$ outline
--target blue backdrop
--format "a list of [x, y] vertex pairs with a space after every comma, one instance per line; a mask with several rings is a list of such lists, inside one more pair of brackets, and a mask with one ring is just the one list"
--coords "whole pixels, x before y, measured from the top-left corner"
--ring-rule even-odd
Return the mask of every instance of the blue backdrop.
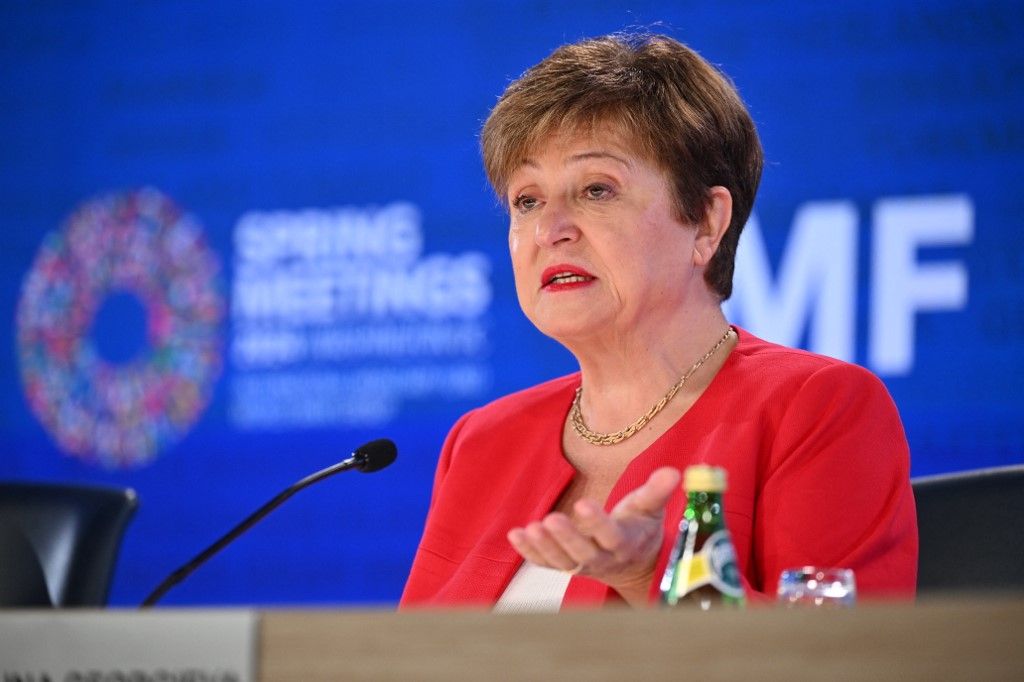
[[132, 486], [142, 506], [126, 537], [111, 602], [136, 604], [162, 577], [288, 483], [343, 457], [361, 442], [386, 434], [401, 447], [397, 465], [370, 477], [349, 474], [305, 491], [165, 598], [166, 603], [392, 603], [397, 600], [422, 527], [438, 450], [448, 427], [462, 412], [491, 398], [573, 369], [571, 356], [532, 329], [517, 310], [505, 248], [505, 215], [488, 190], [478, 157], [476, 132], [504, 85], [564, 41], [654, 22], [722, 67], [738, 85], [760, 129], [768, 161], [754, 216], [743, 239], [731, 319], [763, 335], [862, 363], [883, 377], [902, 411], [917, 475], [1024, 461], [1021, 341], [1024, 337], [1024, 195], [1016, 189], [1024, 153], [1024, 12], [1020, 2], [589, 2], [390, 2], [4, 3], [0, 10], [0, 235], [0, 441], [0, 478], [84, 481]]

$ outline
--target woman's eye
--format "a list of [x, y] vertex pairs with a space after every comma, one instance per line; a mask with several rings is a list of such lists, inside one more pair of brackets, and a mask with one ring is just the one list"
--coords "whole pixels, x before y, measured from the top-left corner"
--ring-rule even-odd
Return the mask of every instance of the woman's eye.
[[535, 197], [524, 195], [520, 195], [513, 200], [513, 206], [520, 212], [526, 212], [531, 210], [536, 207], [539, 202]]
[[611, 195], [611, 190], [608, 186], [600, 184], [587, 185], [584, 192], [587, 198], [592, 199], [601, 199], [606, 198]]

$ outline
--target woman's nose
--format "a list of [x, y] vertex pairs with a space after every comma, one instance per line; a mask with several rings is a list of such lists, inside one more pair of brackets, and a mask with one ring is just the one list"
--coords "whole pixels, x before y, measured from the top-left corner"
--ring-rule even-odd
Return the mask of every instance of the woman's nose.
[[561, 201], [548, 201], [544, 206], [537, 222], [535, 236], [536, 243], [540, 246], [552, 246], [564, 242], [572, 242], [578, 239], [580, 232], [574, 215], [570, 206]]

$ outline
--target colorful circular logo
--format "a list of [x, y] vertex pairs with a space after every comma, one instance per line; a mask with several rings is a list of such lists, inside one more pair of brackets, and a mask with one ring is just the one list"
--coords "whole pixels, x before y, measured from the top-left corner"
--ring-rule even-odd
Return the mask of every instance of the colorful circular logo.
[[[97, 197], [79, 206], [59, 230], [47, 235], [24, 282], [16, 317], [18, 354], [22, 379], [30, 408], [62, 449], [85, 461], [113, 469], [142, 466], [187, 432], [208, 404], [222, 368], [225, 306], [219, 259], [205, 242], [200, 225], [158, 189], [147, 188]], [[104, 304], [115, 297], [127, 297], [139, 302], [144, 313], [144, 342], [129, 358], [105, 358], [98, 334], [121, 335], [116, 323], [99, 330], [95, 321]]]

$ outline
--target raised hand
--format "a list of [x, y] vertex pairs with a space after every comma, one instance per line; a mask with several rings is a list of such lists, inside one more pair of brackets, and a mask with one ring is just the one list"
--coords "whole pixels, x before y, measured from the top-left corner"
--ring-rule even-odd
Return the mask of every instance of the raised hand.
[[574, 504], [575, 521], [562, 512], [555, 512], [522, 528], [512, 528], [507, 536], [514, 548], [527, 560], [537, 565], [589, 576], [611, 586], [629, 603], [636, 606], [646, 604], [658, 554], [662, 545], [664, 512], [665, 506], [679, 484], [681, 475], [678, 470], [666, 467], [654, 471], [645, 483], [625, 496], [608, 515], [595, 500], [581, 499]]

